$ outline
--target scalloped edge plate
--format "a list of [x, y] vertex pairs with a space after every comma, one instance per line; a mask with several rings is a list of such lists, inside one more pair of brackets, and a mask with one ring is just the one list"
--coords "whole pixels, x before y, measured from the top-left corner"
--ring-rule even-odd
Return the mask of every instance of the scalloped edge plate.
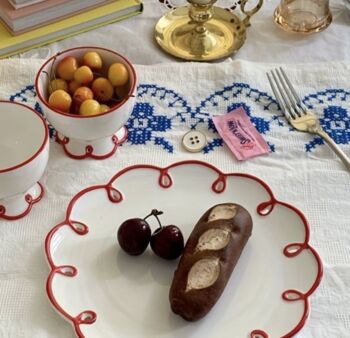
[[[181, 161], [164, 168], [151, 165], [134, 165], [121, 170], [106, 184], [90, 187], [79, 192], [69, 203], [64, 220], [53, 228], [46, 237], [45, 252], [51, 270], [47, 279], [46, 290], [52, 304], [59, 314], [71, 323], [78, 337], [141, 337], [149, 336], [169, 338], [182, 336], [194, 338], [216, 336], [221, 338], [232, 337], [242, 338], [293, 337], [305, 324], [310, 311], [309, 298], [319, 285], [323, 272], [321, 260], [316, 251], [309, 244], [309, 225], [303, 213], [291, 205], [276, 199], [268, 185], [256, 176], [240, 173], [224, 173], [209, 163], [198, 161]], [[208, 315], [199, 322], [189, 324], [171, 312], [167, 295], [176, 262], [164, 262], [152, 254], [150, 249], [141, 257], [132, 257], [123, 253], [117, 244], [116, 235], [118, 225], [124, 220], [131, 217], [140, 217], [152, 208], [164, 210], [164, 224], [171, 222], [181, 226], [186, 239], [199, 218], [212, 205], [227, 201], [241, 204], [251, 213], [253, 220], [253, 233], [237, 265], [221, 298]], [[95, 260], [101, 254], [103, 259]]]

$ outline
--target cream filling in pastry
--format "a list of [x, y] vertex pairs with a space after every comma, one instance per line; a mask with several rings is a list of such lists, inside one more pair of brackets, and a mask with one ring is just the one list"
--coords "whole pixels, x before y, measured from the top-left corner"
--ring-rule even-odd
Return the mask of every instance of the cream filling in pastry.
[[230, 240], [231, 236], [231, 232], [227, 230], [215, 228], [216, 229], [210, 229], [204, 232], [200, 237], [198, 241], [198, 243], [196, 247], [196, 251], [211, 250], [218, 250], [222, 249], [227, 246]]
[[219, 258], [205, 258], [198, 261], [194, 264], [190, 270], [187, 281], [186, 292], [195, 289], [197, 290], [206, 288], [214, 284], [217, 279], [218, 279], [220, 272]]
[[219, 205], [212, 209], [208, 217], [208, 222], [211, 222], [220, 219], [232, 219], [236, 214], [236, 206], [231, 204], [225, 204], [223, 205]]

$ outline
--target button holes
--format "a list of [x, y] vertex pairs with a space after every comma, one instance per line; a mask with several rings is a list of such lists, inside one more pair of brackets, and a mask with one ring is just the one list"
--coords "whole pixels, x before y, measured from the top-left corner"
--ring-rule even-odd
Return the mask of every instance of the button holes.
[[198, 141], [197, 139], [196, 143], [200, 143], [199, 139]]

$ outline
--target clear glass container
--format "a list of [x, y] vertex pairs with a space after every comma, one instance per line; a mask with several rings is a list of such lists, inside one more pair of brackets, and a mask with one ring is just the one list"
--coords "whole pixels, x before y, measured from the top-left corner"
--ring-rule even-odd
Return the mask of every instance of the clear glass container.
[[321, 31], [328, 27], [332, 20], [332, 15], [329, 6], [329, 0], [282, 0], [276, 9], [274, 15], [275, 22], [281, 26], [284, 30], [301, 33], [312, 33]]

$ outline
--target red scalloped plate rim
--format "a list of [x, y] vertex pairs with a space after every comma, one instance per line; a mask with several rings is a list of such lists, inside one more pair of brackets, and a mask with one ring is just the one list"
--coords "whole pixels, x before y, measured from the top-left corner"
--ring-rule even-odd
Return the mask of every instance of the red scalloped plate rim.
[[[197, 165], [206, 167], [216, 172], [219, 176], [224, 178], [232, 176], [243, 177], [254, 180], [264, 187], [270, 197], [270, 201], [273, 205], [272, 209], [277, 204], [284, 206], [294, 211], [301, 218], [305, 228], [305, 238], [302, 250], [308, 249], [313, 255], [317, 263], [317, 275], [314, 282], [311, 287], [306, 293], [302, 295], [302, 299], [297, 300], [304, 300], [304, 312], [298, 324], [289, 332], [279, 338], [291, 338], [303, 328], [308, 318], [310, 307], [310, 303], [309, 298], [314, 292], [320, 284], [323, 274], [323, 267], [321, 258], [315, 249], [309, 244], [310, 234], [310, 226], [304, 214], [297, 208], [285, 202], [280, 201], [275, 198], [268, 184], [259, 178], [253, 175], [244, 173], [224, 173], [213, 165], [206, 162], [195, 160], [188, 160], [176, 162], [166, 167], [160, 167], [155, 165], [143, 164], [129, 166], [121, 170], [116, 174], [105, 184], [92, 186], [82, 190], [73, 197], [67, 207], [65, 220], [53, 227], [46, 237], [45, 242], [45, 254], [50, 268], [50, 272], [47, 279], [46, 290], [49, 300], [55, 309], [60, 315], [71, 323], [78, 338], [85, 338], [80, 328], [81, 322], [78, 315], [74, 317], [70, 315], [59, 305], [54, 296], [52, 288], [52, 281], [54, 276], [57, 272], [59, 267], [54, 264], [50, 250], [51, 244], [51, 240], [55, 233], [63, 226], [70, 226], [70, 215], [73, 208], [78, 199], [87, 193], [99, 189], [108, 189], [117, 178], [132, 170], [141, 169], [151, 169], [159, 171], [161, 175], [176, 167], [184, 165]], [[253, 338], [257, 335], [268, 338], [268, 334], [259, 329], [254, 329], [249, 337]]]

